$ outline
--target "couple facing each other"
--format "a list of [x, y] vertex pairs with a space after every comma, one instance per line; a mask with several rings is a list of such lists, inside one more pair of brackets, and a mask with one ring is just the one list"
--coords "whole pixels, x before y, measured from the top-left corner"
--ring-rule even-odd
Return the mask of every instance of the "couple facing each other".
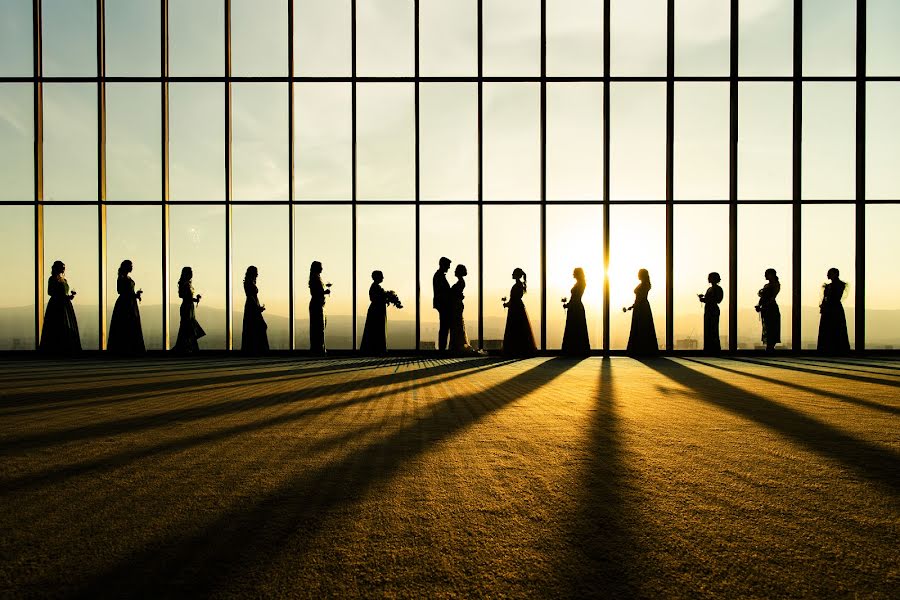
[[451, 287], [446, 277], [451, 265], [450, 259], [442, 256], [439, 261], [439, 267], [433, 277], [433, 307], [439, 312], [439, 351], [449, 350], [456, 353], [477, 352], [470, 344], [466, 331], [464, 318], [465, 278], [467, 270], [464, 265], [458, 264], [453, 272], [457, 280]]

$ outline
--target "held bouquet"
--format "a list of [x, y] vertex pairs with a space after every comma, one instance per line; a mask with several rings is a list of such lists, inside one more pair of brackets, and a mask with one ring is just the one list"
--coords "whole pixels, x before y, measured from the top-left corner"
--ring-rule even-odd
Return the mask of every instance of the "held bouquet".
[[504, 308], [508, 308], [508, 300], [505, 296], [501, 298], [502, 303]]
[[392, 305], [399, 309], [403, 308], [402, 304], [398, 296], [394, 290], [390, 290], [386, 292], [386, 300], [389, 305]]
[[562, 307], [563, 309], [567, 309], [568, 308], [568, 304], [567, 303], [568, 299], [564, 297], [565, 298], [561, 298]]

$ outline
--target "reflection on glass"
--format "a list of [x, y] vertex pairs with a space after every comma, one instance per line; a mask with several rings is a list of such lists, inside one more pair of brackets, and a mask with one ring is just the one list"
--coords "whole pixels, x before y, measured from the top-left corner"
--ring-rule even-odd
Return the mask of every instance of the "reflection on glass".
[[431, 200], [477, 200], [477, 94], [476, 85], [471, 83], [425, 83], [420, 86], [420, 174], [421, 198]]
[[484, 198], [491, 200], [535, 200], [540, 198], [540, 92], [538, 83], [484, 83], [483, 88], [483, 174]]
[[803, 74], [817, 76], [850, 76], [856, 73], [856, 16], [857, 8], [855, 0], [803, 0]]
[[43, 76], [97, 76], [97, 33], [96, 0], [43, 0], [41, 12]]
[[900, 82], [876, 82], [867, 84], [866, 108], [866, 199], [900, 199], [900, 169], [897, 169], [897, 161], [900, 154], [900, 94]]
[[740, 0], [739, 15], [739, 74], [743, 76], [787, 76], [792, 74], [793, 64], [793, 8], [794, 0]]
[[598, 76], [603, 74], [603, 2], [596, 0], [556, 0], [546, 3], [547, 55], [547, 71], [549, 76]]
[[867, 50], [866, 54], [867, 66], [867, 74], [871, 76], [897, 76], [900, 72], [900, 36], [896, 35], [900, 27], [900, 5], [894, 0], [867, 0], [867, 27], [866, 34]]
[[295, 84], [294, 105], [294, 124], [295, 198], [314, 200], [350, 200], [352, 193], [352, 175], [351, 88], [349, 84], [339, 83], [314, 83], [310, 84]]
[[33, 149], [33, 84], [20, 84], [2, 83], [0, 87], [0, 149], [0, 165], [4, 165], [0, 172], [0, 201], [32, 200], [34, 196]]
[[[900, 311], [897, 300], [900, 296], [900, 279], [897, 275], [897, 264], [896, 257], [900, 255], [900, 238], [897, 234], [897, 224], [900, 220], [900, 205], [871, 205], [866, 207], [866, 288], [865, 293], [866, 349], [900, 348]], [[850, 294], [854, 293], [851, 287]]]
[[105, 58], [106, 74], [112, 76], [159, 76], [161, 63], [160, 44], [160, 26], [161, 13], [159, 0], [116, 0], [105, 3], [105, 43], [106, 49]]
[[17, 76], [31, 76], [33, 72], [33, 61], [32, 38], [33, 22], [32, 18], [33, 10], [32, 0], [7, 0], [0, 5], [0, 77]]
[[161, 158], [160, 89], [158, 84], [136, 83], [109, 83], [106, 88], [107, 148], [106, 152], [107, 168], [107, 200], [159, 200], [161, 193]]
[[288, 87], [281, 83], [248, 83], [232, 85], [232, 170], [233, 198], [237, 200], [287, 200], [289, 175], [288, 156]]
[[223, 200], [225, 195], [224, 118], [224, 85], [216, 83], [174, 83], [169, 85], [170, 171], [170, 194], [172, 200]]
[[729, 192], [729, 85], [725, 83], [675, 83], [674, 105], [674, 198], [680, 200], [708, 200], [727, 199]]
[[225, 39], [224, 8], [223, 0], [169, 0], [169, 67], [171, 76], [224, 76]]
[[540, 0], [483, 0], [483, 70], [485, 76], [535, 76], [540, 74], [540, 55], [541, 5]]
[[603, 154], [602, 83], [555, 83], [547, 85], [547, 198], [557, 200], [585, 200], [602, 198], [603, 170]]
[[351, 28], [350, 24], [351, 2], [336, 2], [332, 0], [305, 0], [294, 3], [294, 48], [295, 74], [301, 76], [334, 76], [349, 75], [351, 70]]
[[473, 76], [477, 74], [477, 0], [432, 0], [420, 3], [419, 9], [420, 13], [420, 73], [424, 76]]
[[415, 138], [413, 85], [405, 83], [370, 83], [357, 85], [357, 160], [358, 194], [360, 199], [379, 200], [407, 200], [415, 197]]
[[97, 117], [96, 84], [75, 84], [45, 84], [43, 90], [44, 121], [43, 134], [44, 168], [44, 196], [46, 200], [67, 201], [97, 200]]
[[367, 0], [363, 2], [357, 2], [357, 64], [358, 74], [362, 76], [413, 76], [414, 60], [414, 27], [413, 4], [409, 2], [398, 2], [394, 0]]
[[852, 199], [855, 195], [855, 151], [856, 141], [855, 118], [855, 83], [803, 83], [802, 194], [803, 199]]
[[35, 350], [34, 319], [34, 284], [36, 279], [34, 260], [34, 208], [30, 206], [1, 206], [0, 211], [0, 252], [4, 258], [0, 263], [0, 281], [5, 282], [4, 291], [0, 298], [0, 350]]
[[792, 105], [793, 99], [791, 83], [741, 83], [739, 87], [738, 196], [741, 200], [789, 199], [792, 195]]
[[618, 83], [612, 85], [611, 93], [610, 140], [610, 195], [613, 200], [657, 200], [665, 198], [665, 141], [666, 137], [665, 122], [665, 85], [657, 83]]
[[666, 0], [629, 0], [625, 2], [611, 2], [611, 70], [613, 75], [642, 76], [660, 76], [666, 74], [666, 23], [667, 5]]
[[231, 12], [232, 74], [238, 76], [287, 76], [288, 59], [287, 0], [231, 0]]
[[730, 3], [719, 0], [679, 0], [675, 5], [675, 71], [677, 76], [719, 76], [728, 75], [730, 67]]

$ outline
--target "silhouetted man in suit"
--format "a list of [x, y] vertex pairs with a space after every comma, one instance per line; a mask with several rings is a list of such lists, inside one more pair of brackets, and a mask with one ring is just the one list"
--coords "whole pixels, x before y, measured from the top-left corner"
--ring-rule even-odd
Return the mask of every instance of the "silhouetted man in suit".
[[434, 273], [433, 280], [433, 307], [439, 312], [439, 328], [438, 351], [446, 351], [452, 316], [452, 308], [450, 300], [450, 294], [451, 288], [445, 276], [449, 270], [451, 263], [450, 259], [441, 256], [439, 263], [439, 269]]

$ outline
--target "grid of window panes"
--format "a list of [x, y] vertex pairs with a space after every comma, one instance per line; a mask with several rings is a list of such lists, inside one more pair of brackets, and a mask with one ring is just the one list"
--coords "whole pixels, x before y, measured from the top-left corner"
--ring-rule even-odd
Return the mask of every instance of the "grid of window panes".
[[900, 287], [896, 264], [900, 218], [900, 4], [892, 0], [4, 0], [0, 5], [0, 270], [0, 349], [32, 349], [39, 335], [50, 263], [65, 261], [85, 348], [102, 348], [115, 296], [116, 269], [125, 258], [133, 260], [147, 346], [169, 348], [178, 324], [176, 280], [183, 266], [192, 265], [207, 349], [240, 348], [244, 270], [255, 264], [273, 349], [308, 347], [307, 280], [310, 261], [320, 260], [333, 293], [328, 302], [327, 347], [355, 349], [365, 322], [371, 271], [379, 268], [405, 305], [388, 316], [391, 349], [433, 348], [438, 332], [429, 283], [441, 255], [468, 266], [465, 317], [472, 342], [489, 349], [500, 343], [513, 267], [528, 272], [527, 310], [542, 348], [560, 348], [573, 267], [583, 267], [587, 277], [586, 306], [592, 348], [616, 351], [626, 345], [637, 269], [648, 268], [654, 285], [650, 297], [661, 349], [680, 350], [702, 347], [702, 307], [697, 299], [711, 270], [721, 273], [725, 295], [720, 325], [723, 348], [758, 348], [761, 330], [754, 308], [765, 268], [776, 268], [781, 279], [782, 348], [814, 348], [822, 288], [828, 268], [838, 266], [849, 290], [844, 300], [852, 345], [874, 349], [900, 345]]

